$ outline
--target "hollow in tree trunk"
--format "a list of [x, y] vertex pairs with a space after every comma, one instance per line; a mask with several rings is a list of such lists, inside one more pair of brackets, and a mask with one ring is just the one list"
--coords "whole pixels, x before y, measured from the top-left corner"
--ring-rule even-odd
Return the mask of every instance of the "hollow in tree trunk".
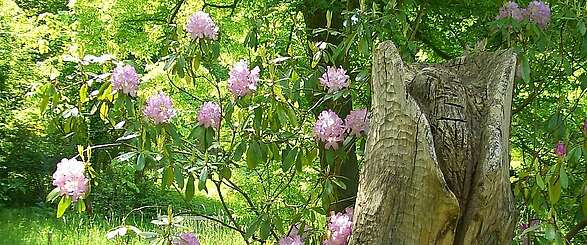
[[515, 70], [515, 55], [510, 51], [500, 51], [493, 53], [480, 52], [456, 59], [440, 65], [409, 65], [403, 63], [395, 46], [390, 42], [384, 42], [375, 50], [373, 59], [373, 92], [369, 135], [367, 141], [365, 162], [361, 172], [355, 210], [353, 233], [350, 243], [355, 245], [404, 244], [511, 244], [515, 222], [514, 204], [509, 181], [509, 138], [512, 86]]

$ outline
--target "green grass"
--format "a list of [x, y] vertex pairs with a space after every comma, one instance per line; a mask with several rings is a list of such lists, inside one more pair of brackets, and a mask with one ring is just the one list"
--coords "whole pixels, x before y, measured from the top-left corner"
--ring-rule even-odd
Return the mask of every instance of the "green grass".
[[[4, 245], [37, 244], [90, 244], [94, 245], [109, 244], [122, 244], [122, 239], [117, 242], [107, 240], [105, 234], [110, 230], [120, 224], [120, 218], [110, 219], [103, 217], [89, 217], [83, 214], [79, 215], [71, 211], [67, 212], [64, 218], [59, 219], [55, 218], [54, 210], [38, 208], [27, 208], [23, 209], [0, 209], [0, 244]], [[199, 236], [202, 245], [233, 245], [244, 244], [239, 234], [229, 229], [207, 221], [187, 222], [182, 224], [189, 231], [193, 231]], [[135, 216], [127, 220], [127, 224], [136, 226], [144, 231], [154, 231], [157, 229], [153, 225], [148, 222], [154, 217], [147, 217]], [[149, 244], [148, 240], [140, 239], [135, 236], [130, 236], [128, 240], [128, 244]]]

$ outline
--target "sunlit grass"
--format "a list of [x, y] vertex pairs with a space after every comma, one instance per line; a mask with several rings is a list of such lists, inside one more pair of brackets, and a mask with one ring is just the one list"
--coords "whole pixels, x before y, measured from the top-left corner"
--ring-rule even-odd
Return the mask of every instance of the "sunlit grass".
[[[55, 218], [55, 214], [52, 210], [37, 208], [28, 208], [24, 209], [5, 209], [0, 211], [0, 244], [12, 244], [16, 245], [23, 244], [98, 244], [117, 244], [117, 242], [107, 240], [105, 234], [110, 230], [120, 224], [120, 219], [108, 219], [101, 217], [93, 217], [91, 218], [86, 215], [78, 215], [74, 213], [68, 213], [64, 218], [60, 219]], [[207, 221], [191, 221], [183, 224], [187, 229], [196, 233], [200, 239], [201, 243], [205, 245], [233, 245], [243, 244], [242, 239], [238, 233], [214, 223]], [[136, 226], [145, 231], [154, 231], [156, 228], [149, 222], [152, 218], [142, 217], [136, 217], [127, 220], [127, 224]], [[126, 244], [149, 244], [149, 241], [140, 238], [136, 236], [129, 236], [126, 241]], [[119, 239], [118, 244], [124, 241]]]

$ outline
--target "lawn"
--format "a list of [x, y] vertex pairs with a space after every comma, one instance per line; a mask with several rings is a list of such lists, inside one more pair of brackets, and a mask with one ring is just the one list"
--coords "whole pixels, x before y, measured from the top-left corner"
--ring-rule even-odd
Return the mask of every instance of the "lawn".
[[[149, 240], [141, 239], [136, 236], [128, 236], [127, 241], [109, 241], [105, 236], [108, 231], [120, 224], [120, 218], [110, 219], [106, 217], [90, 217], [85, 214], [78, 215], [72, 212], [60, 219], [55, 218], [55, 211], [50, 209], [42, 208], [27, 208], [23, 209], [0, 209], [0, 244], [12, 245], [27, 244], [90, 244], [94, 245], [107, 244], [124, 244], [124, 242], [129, 242], [126, 244], [149, 244]], [[244, 244], [239, 234], [231, 230], [207, 221], [192, 221], [181, 224], [187, 227], [187, 230], [195, 232], [198, 236], [202, 244], [211, 245], [233, 245]], [[147, 217], [135, 216], [127, 220], [127, 224], [133, 225], [145, 231], [153, 231], [157, 228], [150, 224], [151, 217]]]

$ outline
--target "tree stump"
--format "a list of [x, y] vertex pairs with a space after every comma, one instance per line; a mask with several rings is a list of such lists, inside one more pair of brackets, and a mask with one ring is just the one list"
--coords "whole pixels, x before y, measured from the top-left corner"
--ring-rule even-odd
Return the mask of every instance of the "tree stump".
[[480, 52], [437, 65], [404, 64], [395, 46], [389, 41], [380, 44], [374, 53], [373, 62], [373, 86], [372, 109], [365, 162], [361, 172], [354, 216], [354, 224], [351, 244], [359, 245], [404, 244], [511, 244], [515, 222], [514, 202], [509, 179], [509, 138], [512, 86], [515, 73], [516, 58], [511, 50], [490, 53]]

